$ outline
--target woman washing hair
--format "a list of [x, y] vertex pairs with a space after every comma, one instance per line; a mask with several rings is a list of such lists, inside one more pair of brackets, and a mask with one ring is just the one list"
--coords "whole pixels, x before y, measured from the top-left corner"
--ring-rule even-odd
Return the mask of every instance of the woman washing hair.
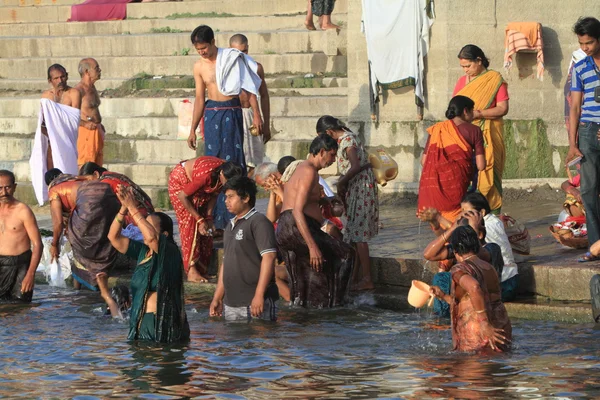
[[477, 177], [478, 171], [483, 171], [486, 165], [482, 133], [480, 128], [472, 124], [474, 104], [472, 100], [464, 96], [455, 96], [450, 101], [446, 113], [447, 121], [437, 123], [428, 129], [429, 136], [421, 162], [423, 167], [419, 188], [417, 217], [423, 221], [429, 222], [438, 236], [442, 230], [448, 229], [461, 213], [461, 201], [467, 192], [471, 183], [474, 191], [477, 185]]

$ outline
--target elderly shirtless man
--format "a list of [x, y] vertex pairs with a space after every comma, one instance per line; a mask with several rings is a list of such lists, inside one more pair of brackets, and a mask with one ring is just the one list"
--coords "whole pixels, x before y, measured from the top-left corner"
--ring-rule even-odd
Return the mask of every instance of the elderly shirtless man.
[[58, 168], [66, 173], [77, 174], [77, 140], [80, 115], [81, 95], [79, 91], [67, 85], [68, 76], [67, 72], [61, 64], [52, 64], [48, 70], [48, 79], [51, 89], [44, 91], [40, 103], [40, 112], [30, 160], [31, 180], [39, 204], [43, 205], [47, 200], [47, 186], [44, 182], [44, 174], [53, 168]]
[[290, 281], [291, 300], [305, 307], [331, 307], [344, 304], [352, 273], [354, 253], [350, 246], [322, 231], [322, 226], [328, 222], [323, 216], [319, 204], [321, 193], [318, 171], [332, 164], [335, 160], [338, 147], [337, 142], [327, 135], [320, 135], [311, 142], [309, 158], [298, 165], [285, 186], [282, 210], [279, 219], [276, 233], [278, 246], [286, 265]]
[[[201, 134], [204, 140], [204, 155], [216, 157], [239, 165], [246, 172], [246, 164], [243, 149], [243, 119], [240, 98], [242, 91], [248, 93], [248, 100], [253, 111], [253, 119], [258, 135], [262, 133], [263, 125], [257, 98], [262, 81], [258, 75], [256, 62], [236, 49], [226, 48], [219, 48], [215, 45], [214, 32], [209, 26], [201, 25], [192, 32], [191, 41], [201, 58], [195, 63], [193, 71], [196, 90], [191, 130], [188, 139], [188, 144], [192, 149], [196, 149], [196, 130], [201, 121]], [[217, 200], [213, 216], [216, 230], [223, 230], [233, 215], [227, 212], [224, 201], [224, 196], [222, 193]], [[208, 99], [205, 103], [206, 90], [208, 94]]]
[[12, 172], [5, 170], [0, 170], [0, 302], [13, 302], [17, 301], [30, 302], [33, 294], [35, 273], [42, 254], [42, 242], [35, 216], [29, 207], [13, 197], [16, 188], [15, 177]]
[[[248, 176], [252, 177], [254, 170], [263, 160], [265, 152], [264, 145], [271, 139], [270, 130], [270, 101], [269, 94], [264, 75], [264, 69], [261, 63], [256, 63], [258, 68], [257, 73], [262, 80], [259, 90], [260, 100], [260, 107], [262, 111], [263, 119], [263, 127], [262, 136], [255, 131], [250, 129], [253, 125], [253, 119], [254, 111], [251, 107], [248, 92], [242, 92], [239, 96], [242, 108], [244, 127], [244, 141], [243, 149], [248, 170]], [[234, 34], [229, 41], [229, 46], [238, 50], [247, 55], [249, 48], [248, 38], [242, 34]]]
[[99, 109], [100, 103], [100, 98], [97, 90], [94, 85], [101, 77], [101, 70], [96, 60], [92, 58], [85, 58], [80, 61], [78, 69], [81, 79], [75, 88], [80, 92], [82, 98], [78, 141], [77, 139], [78, 159], [77, 164], [80, 167], [87, 162], [93, 162], [99, 165], [103, 165], [103, 154], [104, 138], [105, 134]]

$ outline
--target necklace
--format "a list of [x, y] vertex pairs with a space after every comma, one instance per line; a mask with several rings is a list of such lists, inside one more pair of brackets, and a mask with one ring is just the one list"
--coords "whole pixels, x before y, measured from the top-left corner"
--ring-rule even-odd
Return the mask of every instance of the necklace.
[[473, 255], [463, 258], [463, 262], [464, 261], [468, 260], [476, 256], [474, 253]]

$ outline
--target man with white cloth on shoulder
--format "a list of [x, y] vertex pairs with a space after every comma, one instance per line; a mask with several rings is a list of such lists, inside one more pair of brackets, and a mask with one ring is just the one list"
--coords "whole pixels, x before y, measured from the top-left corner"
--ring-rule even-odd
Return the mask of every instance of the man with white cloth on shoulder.
[[[191, 130], [188, 139], [188, 144], [192, 149], [196, 149], [196, 129], [200, 123], [201, 135], [204, 141], [204, 156], [213, 156], [240, 165], [246, 172], [246, 164], [243, 148], [243, 117], [239, 95], [244, 91], [248, 94], [250, 105], [254, 113], [253, 122], [258, 134], [262, 133], [263, 125], [257, 98], [262, 81], [257, 73], [257, 65], [255, 61], [238, 50], [229, 48], [219, 48], [215, 45], [214, 32], [209, 26], [201, 25], [192, 32], [191, 41], [201, 58], [195, 63], [193, 72], [196, 90]], [[224, 195], [220, 194], [213, 213], [213, 222], [216, 229], [222, 231], [233, 215], [228, 213], [224, 203]], [[208, 93], [208, 99], [204, 98], [206, 89]]]
[[41, 105], [30, 162], [31, 180], [39, 205], [43, 205], [48, 199], [48, 188], [44, 180], [45, 173], [52, 168], [57, 168], [67, 174], [77, 175], [78, 171], [77, 160], [77, 140], [81, 102], [81, 96], [78, 90], [67, 85], [68, 75], [65, 68], [58, 64], [54, 64], [48, 68], [48, 81], [53, 87], [42, 94]]

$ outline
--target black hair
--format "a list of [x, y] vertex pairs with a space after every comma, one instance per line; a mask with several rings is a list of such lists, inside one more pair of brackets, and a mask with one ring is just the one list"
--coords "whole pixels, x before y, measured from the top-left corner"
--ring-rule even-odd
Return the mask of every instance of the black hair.
[[81, 167], [79, 171], [79, 175], [91, 175], [95, 173], [96, 172], [101, 175], [105, 172], [107, 171], [107, 169], [93, 162], [85, 162]]
[[253, 180], [249, 178], [244, 176], [239, 177], [235, 177], [227, 181], [227, 182], [224, 186], [224, 191], [231, 190], [235, 191], [242, 199], [249, 198], [249, 203], [250, 207], [255, 207], [257, 189], [256, 184]]
[[284, 156], [278, 161], [277, 165], [278, 173], [283, 174], [287, 168], [292, 162], [296, 161], [296, 158], [292, 156]]
[[469, 111], [474, 109], [474, 101], [468, 97], [459, 95], [453, 97], [450, 101], [447, 109], [445, 115], [447, 119], [452, 119], [456, 117], [462, 117], [465, 110]]
[[[480, 241], [485, 242], [486, 235], [485, 220], [481, 218], [481, 224], [479, 227], [479, 232], [481, 236]], [[468, 218], [462, 217], [457, 220], [457, 226], [470, 226]]]
[[213, 29], [206, 25], [201, 25], [194, 29], [191, 35], [191, 40], [192, 44], [208, 43], [209, 45], [214, 39], [214, 34]]
[[468, 44], [461, 49], [457, 58], [471, 61], [475, 61], [480, 60], [485, 68], [487, 69], [490, 65], [489, 61], [486, 57], [482, 49], [477, 46], [472, 44]]
[[172, 218], [166, 214], [162, 212], [154, 212], [149, 215], [158, 217], [160, 221], [160, 234], [167, 231], [167, 240], [174, 244], [175, 244], [174, 237], [174, 226]]
[[47, 186], [57, 177], [62, 174], [62, 171], [60, 169], [56, 168], [52, 168], [46, 172], [44, 178], [45, 178], [45, 182]]
[[14, 185], [16, 181], [14, 173], [8, 170], [0, 170], [0, 177], [6, 176], [10, 178], [12, 183], [12, 185]]
[[459, 226], [454, 230], [450, 236], [449, 241], [451, 246], [455, 253], [462, 256], [466, 254], [478, 254], [481, 246], [479, 240], [475, 231], [471, 226]]
[[342, 121], [332, 116], [328, 115], [323, 115], [325, 116], [320, 117], [316, 125], [316, 134], [326, 134], [328, 130], [339, 131], [339, 130], [348, 131], [348, 129]]
[[320, 134], [311, 142], [309, 149], [309, 153], [314, 156], [318, 155], [321, 150], [330, 151], [332, 150], [337, 151], [338, 147], [338, 143], [333, 138], [326, 134]]
[[248, 44], [248, 38], [244, 35], [239, 33], [232, 36], [229, 41], [230, 46], [235, 43], [242, 44], [240, 45]]
[[461, 201], [461, 203], [470, 203], [476, 210], [480, 212], [483, 210], [485, 213], [487, 215], [491, 213], [490, 205], [486, 198], [481, 193], [475, 192], [466, 194]]
[[224, 176], [228, 180], [232, 178], [244, 175], [244, 170], [238, 165], [232, 162], [227, 161], [223, 163], [212, 172], [211, 177], [211, 186], [216, 185], [219, 180], [219, 176], [222, 171]]
[[587, 35], [596, 39], [600, 41], [600, 21], [593, 17], [580, 17], [577, 21], [573, 27], [573, 31], [576, 35], [581, 36]]
[[[111, 298], [116, 302], [119, 309], [121, 313], [127, 312], [127, 307], [130, 302], [130, 295], [129, 288], [125, 285], [118, 285], [111, 288], [110, 293]], [[110, 316], [110, 310], [108, 307], [105, 314]]]
[[64, 72], [66, 76], [67, 72], [66, 70], [62, 65], [58, 64], [52, 64], [48, 69], [47, 74], [48, 80], [51, 80], [51, 72], [54, 70], [58, 70]]

